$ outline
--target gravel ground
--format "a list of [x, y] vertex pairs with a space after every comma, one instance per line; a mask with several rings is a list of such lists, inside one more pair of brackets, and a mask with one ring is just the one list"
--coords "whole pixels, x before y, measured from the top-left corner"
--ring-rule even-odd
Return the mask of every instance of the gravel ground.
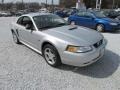
[[12, 37], [9, 26], [10, 22], [16, 18], [11, 18], [7, 17], [5, 18], [0, 18], [0, 90], [120, 90], [120, 33], [103, 33], [103, 35], [107, 38], [108, 42], [106, 53], [104, 57], [94, 64], [87, 67], [82, 68], [65, 65], [64, 65], [59, 68], [53, 68], [46, 64], [46, 63], [42, 56], [23, 45], [17, 45], [12, 41]]

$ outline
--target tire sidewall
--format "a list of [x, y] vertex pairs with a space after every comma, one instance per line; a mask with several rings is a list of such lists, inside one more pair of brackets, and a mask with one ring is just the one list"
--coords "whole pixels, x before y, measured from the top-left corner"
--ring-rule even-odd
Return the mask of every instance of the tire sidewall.
[[[96, 27], [96, 30], [99, 32], [104, 32], [105, 28], [106, 27], [102, 24], [98, 24]], [[103, 30], [98, 30], [98, 27], [101, 27], [102, 29]]]
[[[51, 66], [53, 67], [57, 67], [61, 65], [61, 61], [60, 56], [56, 48], [53, 46], [49, 44], [48, 44], [44, 46], [42, 51], [43, 55], [43, 57], [44, 57], [46, 62]], [[54, 64], [50, 64], [46, 59], [45, 57], [45, 53], [44, 53], [46, 48], [48, 48], [52, 50], [52, 51], [55, 55], [56, 59]]]
[[16, 41], [15, 42], [14, 37], [13, 39], [13, 41], [17, 44], [22, 44], [15, 33], [16, 32], [12, 32], [12, 35], [15, 35], [12, 37], [16, 36], [15, 37], [16, 37]]
[[[19, 42], [17, 35], [16, 36], [15, 32], [12, 32], [13, 38], [13, 40], [17, 45]], [[17, 40], [14, 40], [14, 36], [16, 39]]]

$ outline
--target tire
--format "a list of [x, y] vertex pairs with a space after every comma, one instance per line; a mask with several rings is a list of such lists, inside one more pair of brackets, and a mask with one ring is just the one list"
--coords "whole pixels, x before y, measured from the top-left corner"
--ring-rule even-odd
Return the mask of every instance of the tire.
[[103, 24], [99, 24], [96, 26], [96, 30], [99, 32], [104, 32], [105, 28]]
[[14, 33], [16, 32], [12, 32], [13, 40], [16, 44], [21, 44], [16, 34]]
[[61, 66], [62, 62], [61, 64], [61, 60], [58, 52], [56, 48], [53, 46], [49, 44], [48, 44], [44, 46], [43, 49], [43, 55], [46, 61], [50, 66], [55, 67]]
[[70, 24], [71, 25], [76, 25], [75, 21], [71, 21]]

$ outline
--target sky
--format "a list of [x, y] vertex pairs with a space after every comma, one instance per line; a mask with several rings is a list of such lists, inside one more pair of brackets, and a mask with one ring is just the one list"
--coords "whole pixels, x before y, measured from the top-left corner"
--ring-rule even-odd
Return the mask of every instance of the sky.
[[[46, 0], [23, 0], [25, 2], [37, 2], [41, 3], [42, 2], [46, 2]], [[4, 0], [4, 2], [16, 2], [19, 1], [17, 2], [23, 1], [21, 0]], [[54, 4], [58, 4], [59, 2], [59, 0], [54, 0], [52, 1], [54, 1]], [[51, 4], [52, 0], [48, 0], [47, 0], [49, 4]]]

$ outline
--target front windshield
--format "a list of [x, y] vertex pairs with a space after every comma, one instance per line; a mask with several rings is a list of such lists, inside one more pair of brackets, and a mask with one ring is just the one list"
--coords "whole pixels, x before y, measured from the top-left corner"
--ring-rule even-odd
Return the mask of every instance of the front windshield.
[[33, 17], [33, 18], [38, 29], [46, 29], [58, 27], [62, 26], [67, 25], [67, 22], [63, 19], [56, 15], [39, 15], [41, 16], [37, 16]]
[[99, 18], [105, 18], [106, 16], [101, 12], [96, 12], [98, 11], [94, 12], [95, 16]]

